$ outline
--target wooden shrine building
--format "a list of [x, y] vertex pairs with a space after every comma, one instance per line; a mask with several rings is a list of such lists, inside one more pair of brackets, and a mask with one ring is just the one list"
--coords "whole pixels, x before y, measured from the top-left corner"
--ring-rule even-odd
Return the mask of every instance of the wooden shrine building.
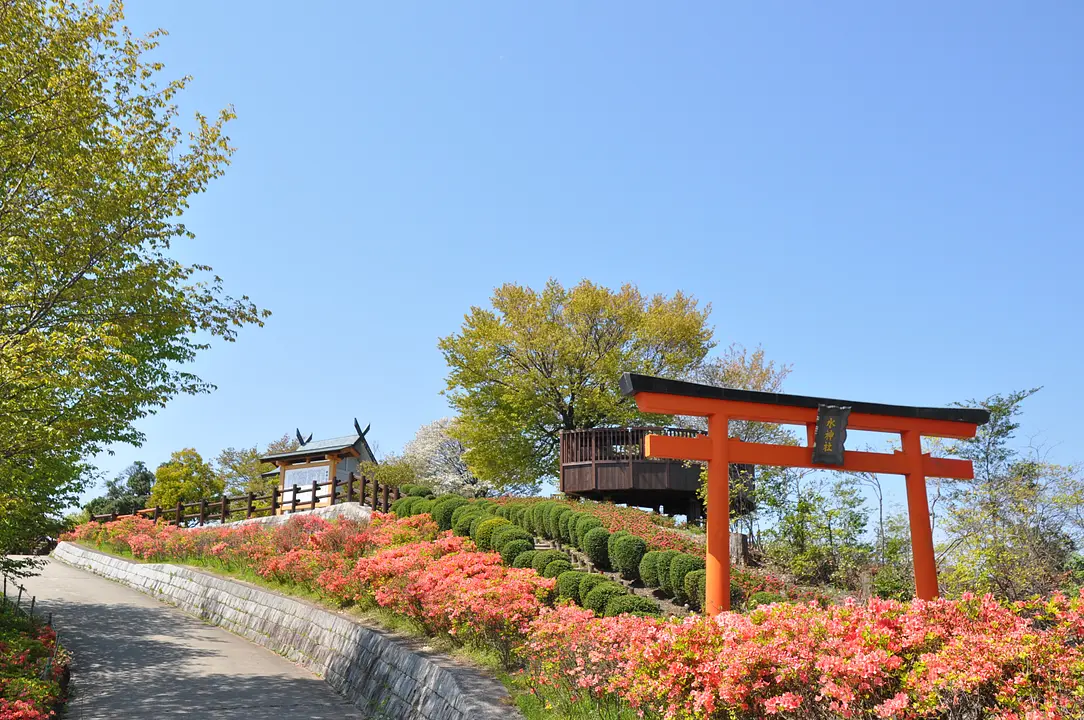
[[[361, 430], [355, 419], [355, 432], [350, 435], [324, 440], [313, 441], [311, 434], [306, 441], [298, 431], [299, 449], [260, 457], [260, 461], [276, 464], [280, 478], [279, 489], [284, 490], [294, 486], [309, 487], [316, 483], [322, 484], [333, 478], [343, 482], [347, 481], [352, 473], [358, 476], [360, 464], [376, 461], [365, 437], [369, 429]], [[299, 502], [307, 502], [312, 498], [301, 498]]]

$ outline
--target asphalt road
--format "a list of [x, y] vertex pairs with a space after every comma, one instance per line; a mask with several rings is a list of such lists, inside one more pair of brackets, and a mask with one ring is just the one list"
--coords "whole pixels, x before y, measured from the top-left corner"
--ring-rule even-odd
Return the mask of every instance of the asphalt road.
[[366, 717], [317, 677], [276, 654], [124, 586], [50, 559], [41, 574], [23, 582], [44, 611], [50, 611], [63, 644], [73, 652], [73, 692], [66, 717], [70, 720], [107, 720], [193, 717], [232, 720], [359, 720]]

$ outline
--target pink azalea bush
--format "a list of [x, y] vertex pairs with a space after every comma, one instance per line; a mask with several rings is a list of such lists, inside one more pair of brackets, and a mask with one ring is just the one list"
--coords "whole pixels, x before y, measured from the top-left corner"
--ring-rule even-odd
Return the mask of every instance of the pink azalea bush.
[[69, 659], [62, 649], [52, 658], [58, 637], [51, 627], [33, 626], [24, 618], [9, 611], [0, 612], [0, 720], [43, 720], [57, 717], [56, 712], [64, 700]]
[[402, 518], [375, 512], [370, 524], [295, 518], [281, 527], [231, 526], [184, 530], [133, 517], [78, 529], [68, 538], [133, 554], [140, 559], [208, 562], [237, 570], [246, 569], [285, 586], [298, 585], [341, 605], [375, 605], [416, 621], [428, 633], [497, 652], [508, 667], [521, 666], [523, 679], [552, 705], [586, 703], [600, 716], [631, 708], [643, 717], [675, 719], [938, 718], [989, 718], [993, 720], [1046, 720], [1084, 718], [1084, 594], [1006, 605], [987, 597], [904, 603], [876, 599], [826, 607], [817, 602], [764, 605], [748, 614], [725, 613], [713, 618], [693, 616], [682, 620], [629, 616], [598, 618], [588, 609], [554, 603], [554, 582], [530, 570], [506, 567], [498, 554], [478, 552], [471, 540], [439, 532], [428, 514]]

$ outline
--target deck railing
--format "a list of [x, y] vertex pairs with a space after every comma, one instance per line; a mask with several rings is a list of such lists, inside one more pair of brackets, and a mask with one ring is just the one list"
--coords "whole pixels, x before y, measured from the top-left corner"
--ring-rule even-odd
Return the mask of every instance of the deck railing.
[[[135, 514], [157, 521], [162, 520], [170, 524], [181, 525], [191, 521], [201, 526], [209, 521], [228, 522], [252, 518], [287, 514], [345, 502], [369, 502], [372, 508], [387, 512], [392, 501], [400, 497], [400, 490], [351, 473], [347, 479], [332, 478], [324, 482], [314, 482], [310, 485], [273, 488], [271, 493], [258, 495], [254, 493], [236, 496], [222, 496], [190, 502], [178, 502], [176, 506], [165, 508], [159, 506], [138, 510]], [[112, 521], [124, 516], [111, 513], [91, 516], [91, 520], [97, 522]]]
[[635, 427], [631, 428], [597, 428], [581, 430], [562, 431], [560, 443], [560, 463], [564, 465], [581, 462], [655, 460], [644, 456], [644, 440], [647, 435], [662, 435], [682, 437], [696, 437], [699, 433], [694, 429], [655, 427]]
[[[26, 618], [31, 626], [52, 626], [52, 612], [42, 613], [36, 601], [36, 596], [31, 596], [25, 587], [20, 584], [17, 580], [6, 573], [2, 573], [2, 595], [0, 595], [0, 613], [13, 613], [16, 617]], [[48, 677], [61, 646], [60, 636], [57, 634], [52, 654], [43, 668], [40, 678], [44, 680]]]

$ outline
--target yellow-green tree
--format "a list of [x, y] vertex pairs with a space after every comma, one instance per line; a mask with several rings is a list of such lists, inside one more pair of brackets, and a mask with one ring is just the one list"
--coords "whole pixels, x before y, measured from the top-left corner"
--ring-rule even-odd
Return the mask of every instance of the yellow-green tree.
[[233, 299], [206, 265], [181, 263], [170, 254], [174, 245], [193, 237], [180, 219], [190, 200], [223, 172], [233, 151], [224, 130], [233, 110], [222, 110], [214, 120], [197, 114], [190, 133], [178, 128], [176, 100], [189, 79], [159, 81], [163, 65], [146, 57], [161, 33], [138, 39], [126, 30], [119, 1], [103, 6], [48, 0], [0, 0], [0, 507], [19, 507], [19, 514], [0, 511], [0, 553], [18, 543], [13, 539], [46, 527], [85, 485], [86, 469], [80, 462], [113, 442], [141, 443], [142, 435], [133, 423], [180, 393], [208, 392], [212, 387], [184, 368], [213, 336], [232, 341], [241, 325], [261, 323], [266, 314], [245, 298]]
[[263, 478], [263, 474], [276, 468], [273, 464], [260, 462], [259, 458], [268, 455], [293, 451], [299, 447], [298, 441], [287, 433], [280, 438], [269, 443], [265, 451], [261, 452], [257, 446], [242, 448], [229, 447], [221, 451], [216, 460], [216, 472], [229, 494], [234, 495], [252, 492], [258, 495], [266, 494], [279, 485], [280, 479], [278, 475]]
[[193, 502], [202, 499], [215, 499], [224, 492], [225, 484], [216, 474], [211, 464], [207, 463], [196, 450], [189, 448], [173, 452], [169, 461], [161, 464], [155, 472], [155, 482], [146, 507], [172, 508], [179, 502]]
[[657, 419], [639, 414], [634, 403], [620, 394], [617, 381], [623, 371], [681, 377], [700, 362], [713, 345], [708, 318], [711, 306], [699, 307], [696, 299], [684, 294], [645, 296], [632, 284], [614, 291], [585, 280], [570, 289], [551, 279], [540, 292], [514, 283], [496, 288], [489, 308], [472, 307], [460, 331], [441, 339], [439, 345], [449, 366], [446, 392], [459, 416], [451, 431], [467, 448], [465, 459], [476, 478], [504, 489], [532, 489], [543, 477], [556, 475], [559, 431]]

